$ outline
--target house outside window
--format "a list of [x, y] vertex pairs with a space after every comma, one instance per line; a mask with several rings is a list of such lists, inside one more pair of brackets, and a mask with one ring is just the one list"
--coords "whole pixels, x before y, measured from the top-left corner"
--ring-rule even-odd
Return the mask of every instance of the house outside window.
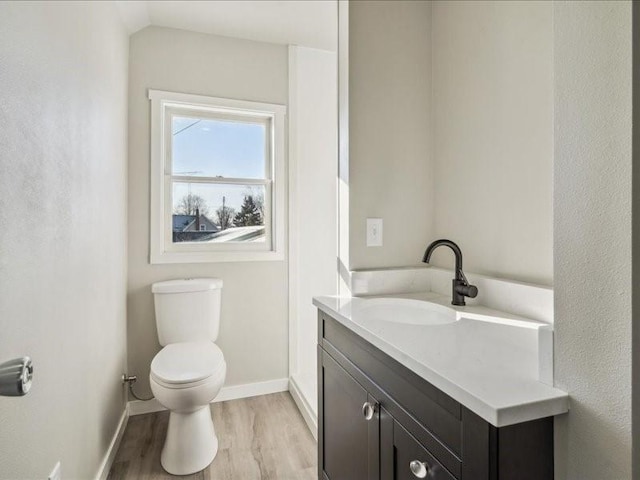
[[284, 150], [285, 106], [150, 90], [151, 110], [151, 214], [150, 263], [178, 263], [263, 260], [282, 260], [284, 256]]

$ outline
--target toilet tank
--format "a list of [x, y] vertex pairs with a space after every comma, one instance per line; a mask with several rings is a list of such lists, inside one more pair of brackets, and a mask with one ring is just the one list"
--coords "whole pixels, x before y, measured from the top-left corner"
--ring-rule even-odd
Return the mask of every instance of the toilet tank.
[[214, 278], [201, 278], [195, 279], [171, 280], [152, 284], [152, 290], [154, 298], [156, 322], [159, 341], [162, 346], [173, 343], [206, 340], [216, 341], [219, 330], [222, 280]]

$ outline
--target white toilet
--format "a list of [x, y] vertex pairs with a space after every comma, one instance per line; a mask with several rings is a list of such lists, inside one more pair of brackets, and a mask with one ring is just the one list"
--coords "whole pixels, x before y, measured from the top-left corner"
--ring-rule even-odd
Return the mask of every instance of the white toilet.
[[187, 475], [203, 470], [211, 463], [217, 454], [218, 444], [210, 412], [210, 402], [217, 396], [225, 380], [226, 365], [222, 351], [214, 342], [217, 338], [219, 329], [222, 280], [211, 278], [166, 281], [153, 284], [156, 321], [159, 341], [164, 348], [155, 356], [151, 364], [150, 382], [152, 391], [158, 401], [170, 411], [168, 430], [161, 456], [162, 467], [169, 473], [176, 475]]

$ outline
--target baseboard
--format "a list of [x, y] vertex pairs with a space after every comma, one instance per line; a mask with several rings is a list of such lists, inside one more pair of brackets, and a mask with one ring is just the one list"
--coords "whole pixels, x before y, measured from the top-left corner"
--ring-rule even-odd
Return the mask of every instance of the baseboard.
[[214, 399], [213, 403], [237, 399], [288, 391], [289, 383], [288, 378], [286, 378], [240, 385], [223, 387], [219, 395]]
[[317, 414], [312, 409], [306, 398], [302, 393], [294, 377], [290, 377], [289, 382], [289, 391], [301, 414], [316, 441], [317, 441]]
[[[289, 388], [289, 379], [284, 378], [267, 381], [240, 385], [235, 385], [223, 387], [218, 395], [212, 403], [225, 401], [287, 391]], [[155, 398], [148, 401], [133, 400], [129, 402], [129, 414], [133, 416], [165, 410], [165, 409]]]
[[121, 416], [118, 426], [102, 461], [98, 469], [96, 480], [106, 480], [111, 468], [125, 431], [129, 417], [129, 410], [127, 405]]
[[133, 416], [156, 412], [161, 411], [166, 409], [154, 398], [146, 401], [137, 400], [133, 400], [128, 402], [130, 415]]

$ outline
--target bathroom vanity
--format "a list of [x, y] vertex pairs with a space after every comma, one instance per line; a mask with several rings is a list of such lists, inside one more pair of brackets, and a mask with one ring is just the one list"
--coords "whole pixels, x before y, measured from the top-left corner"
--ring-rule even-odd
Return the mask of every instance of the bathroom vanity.
[[[318, 311], [318, 449], [319, 478], [333, 480], [430, 478], [440, 480], [536, 480], [553, 478], [553, 416], [568, 411], [568, 395], [538, 380], [538, 338], [545, 326], [516, 317], [502, 316], [481, 307], [447, 308], [444, 297], [431, 295], [428, 302], [408, 301], [397, 309], [392, 299], [381, 302], [356, 298], [320, 297], [313, 299]], [[411, 317], [420, 308], [435, 308], [435, 315], [427, 312], [425, 325]]]

